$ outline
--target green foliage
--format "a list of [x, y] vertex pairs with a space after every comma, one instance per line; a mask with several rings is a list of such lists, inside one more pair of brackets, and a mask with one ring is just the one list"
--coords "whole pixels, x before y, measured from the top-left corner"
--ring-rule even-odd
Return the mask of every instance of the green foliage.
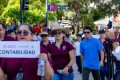
[[8, 0], [0, 0], [0, 16], [4, 10], [4, 9], [7, 5], [8, 4]]
[[92, 9], [90, 13], [91, 13], [95, 14], [93, 16], [93, 20], [95, 21], [105, 17], [106, 16], [108, 15], [106, 14], [105, 13], [105, 12], [98, 9]]
[[[64, 1], [68, 2], [69, 9], [70, 11], [74, 11], [75, 13], [75, 15], [72, 21], [76, 22], [75, 24], [79, 22], [85, 23], [83, 24], [85, 25], [89, 25], [94, 27], [94, 26], [93, 22], [100, 19], [106, 17], [104, 16], [109, 16], [113, 14], [114, 10], [117, 9], [120, 10], [120, 0], [112, 0], [112, 2], [103, 3], [103, 0], [66, 0]], [[95, 7], [96, 5], [96, 8], [92, 7], [90, 7], [91, 2], [92, 4], [93, 2]], [[74, 21], [76, 17], [77, 18], [80, 17], [80, 21], [78, 18], [78, 21]], [[114, 7], [115, 9], [113, 9], [113, 5]]]
[[[23, 21], [24, 23], [28, 23], [32, 24], [37, 22], [45, 20], [46, 14], [46, 9], [45, 0], [30, 0], [30, 2], [28, 6], [29, 6], [29, 10], [24, 10], [23, 13]], [[1, 20], [5, 20], [6, 22], [7, 23], [8, 23], [15, 19], [16, 20], [19, 22], [20, 18], [20, 0], [9, 0], [8, 5], [4, 8], [4, 12], [3, 10], [1, 17], [0, 15], [1, 19]], [[55, 18], [55, 13], [49, 12], [49, 20], [54, 20]]]
[[[48, 0], [50, 2], [48, 2], [49, 4], [64, 5], [68, 4], [69, 7], [67, 11], [58, 11], [58, 10], [54, 12], [49, 12], [49, 20], [55, 20], [55, 18], [60, 19], [63, 17], [66, 17], [66, 19], [70, 19], [73, 23], [74, 24], [81, 22], [85, 23], [83, 24], [85, 25], [89, 25], [94, 26], [93, 22], [100, 19], [105, 17], [106, 16], [112, 15], [115, 10], [116, 9], [120, 11], [120, 0], [112, 0], [112, 2], [104, 3], [100, 2], [103, 0]], [[31, 3], [27, 6], [29, 6], [29, 10], [24, 11], [23, 20], [24, 22], [32, 24], [37, 22], [45, 20], [46, 14], [46, 2], [45, 2], [46, 0], [29, 0], [30, 2]], [[15, 19], [19, 22], [20, 18], [19, 9], [20, 11], [20, 0], [0, 0], [0, 21], [6, 21], [6, 23], [8, 23]], [[96, 7], [97, 8], [91, 7], [88, 6], [92, 3], [94, 3]], [[113, 5], [115, 5], [115, 9], [112, 8]], [[69, 12], [72, 12], [72, 14], [69, 14]]]

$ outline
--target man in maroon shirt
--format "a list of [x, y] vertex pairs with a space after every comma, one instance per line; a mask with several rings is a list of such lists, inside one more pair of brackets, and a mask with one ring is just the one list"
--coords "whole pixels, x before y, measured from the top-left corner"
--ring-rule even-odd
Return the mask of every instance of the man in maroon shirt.
[[[6, 27], [4, 24], [5, 23], [0, 23], [0, 41], [15, 41], [15, 39], [9, 36], [5, 35]], [[0, 65], [2, 61], [2, 58], [0, 58]]]
[[104, 66], [101, 66], [100, 69], [100, 74], [101, 80], [105, 80], [106, 74], [108, 73], [107, 64], [107, 54], [105, 52], [106, 47], [105, 49], [106, 45], [106, 35], [104, 30], [100, 30], [99, 32], [100, 38], [99, 39], [104, 49], [104, 54], [105, 58], [104, 59]]

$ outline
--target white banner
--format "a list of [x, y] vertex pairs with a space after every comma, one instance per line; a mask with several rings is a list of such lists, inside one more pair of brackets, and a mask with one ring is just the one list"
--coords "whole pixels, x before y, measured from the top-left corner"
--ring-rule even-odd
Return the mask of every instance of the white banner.
[[11, 58], [35, 58], [39, 57], [40, 53], [40, 42], [36, 41], [38, 42], [26, 41], [0, 41], [0, 57]]

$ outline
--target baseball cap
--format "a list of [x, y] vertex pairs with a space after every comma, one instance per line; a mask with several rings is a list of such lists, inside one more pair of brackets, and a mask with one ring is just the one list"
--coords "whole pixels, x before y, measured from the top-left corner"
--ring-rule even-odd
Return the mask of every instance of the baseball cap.
[[102, 29], [103, 30], [99, 30], [99, 34], [105, 33], [106, 32]]
[[82, 34], [77, 34], [76, 36], [78, 37], [82, 37]]

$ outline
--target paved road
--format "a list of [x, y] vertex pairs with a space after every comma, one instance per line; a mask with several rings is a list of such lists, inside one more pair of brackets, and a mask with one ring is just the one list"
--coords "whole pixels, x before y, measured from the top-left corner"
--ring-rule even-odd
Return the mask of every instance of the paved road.
[[[73, 65], [74, 73], [74, 80], [82, 80], [82, 74], [81, 74], [76, 70], [78, 69], [76, 65], [76, 64]], [[90, 73], [89, 80], [93, 80], [93, 78], [91, 74]]]

